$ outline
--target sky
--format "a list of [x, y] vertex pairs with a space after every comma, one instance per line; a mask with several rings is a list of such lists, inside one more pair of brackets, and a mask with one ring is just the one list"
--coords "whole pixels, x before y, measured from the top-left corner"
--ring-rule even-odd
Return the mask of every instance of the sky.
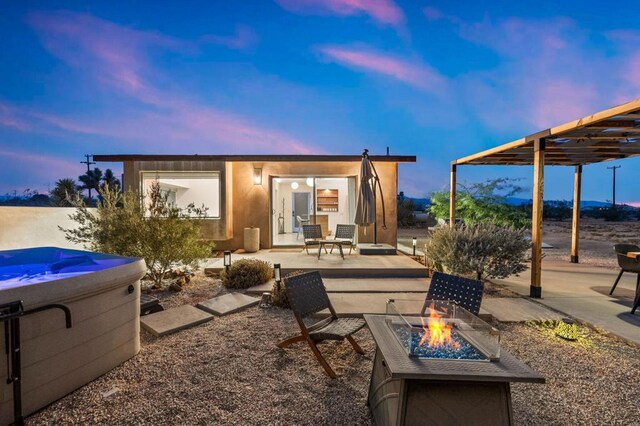
[[[45, 193], [58, 179], [82, 174], [86, 166], [80, 164], [85, 154], [358, 154], [366, 147], [373, 154], [417, 155], [417, 164], [401, 164], [399, 189], [412, 197], [425, 197], [432, 191], [448, 188], [450, 161], [640, 97], [640, 10], [635, 2], [566, 1], [560, 2], [520, 1], [269, 0], [253, 1], [5, 1], [0, 8], [0, 194], [32, 188]], [[640, 203], [636, 182], [640, 175], [640, 158], [585, 166], [583, 177], [583, 200], [611, 200], [611, 171], [606, 168], [619, 164], [617, 202]], [[500, 177], [521, 178], [525, 198], [531, 198], [531, 166], [494, 167], [466, 166], [458, 168], [458, 181], [473, 182]], [[545, 199], [572, 199], [572, 167], [546, 167]], [[120, 163], [100, 163], [98, 167], [121, 173]]]

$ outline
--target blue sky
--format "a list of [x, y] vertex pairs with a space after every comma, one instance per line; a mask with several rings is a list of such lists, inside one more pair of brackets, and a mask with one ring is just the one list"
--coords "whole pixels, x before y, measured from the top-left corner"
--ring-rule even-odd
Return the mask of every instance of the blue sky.
[[[640, 9], [633, 2], [617, 2], [614, 8], [603, 2], [476, 1], [472, 2], [365, 0], [265, 0], [261, 1], [101, 2], [10, 1], [4, 4], [0, 22], [0, 193], [33, 188], [43, 191], [61, 177], [76, 177], [83, 172], [83, 154], [147, 153], [202, 154], [253, 153], [359, 154], [363, 148], [382, 155], [388, 145], [392, 154], [417, 155], [418, 164], [400, 166], [400, 191], [420, 197], [447, 186], [450, 160], [640, 97]], [[633, 159], [584, 167], [583, 199], [611, 199], [609, 166], [620, 163], [618, 201], [640, 202], [635, 186], [640, 160]], [[460, 167], [459, 180], [472, 181], [504, 176], [519, 177], [530, 188], [531, 167], [475, 167]], [[571, 199], [572, 169], [549, 167], [546, 172], [545, 198]], [[99, 168], [119, 168], [118, 164], [99, 164]]]

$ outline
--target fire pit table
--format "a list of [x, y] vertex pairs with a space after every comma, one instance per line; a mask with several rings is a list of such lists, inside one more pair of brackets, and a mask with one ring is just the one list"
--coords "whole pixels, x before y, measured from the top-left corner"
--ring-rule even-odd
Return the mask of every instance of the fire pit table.
[[511, 425], [513, 421], [510, 388], [510, 382], [544, 383], [545, 379], [499, 346], [500, 335], [496, 329], [457, 305], [441, 301], [434, 302], [421, 316], [408, 316], [399, 314], [402, 301], [388, 301], [386, 315], [363, 315], [377, 345], [369, 390], [368, 403], [377, 424], [386, 425], [464, 424]]

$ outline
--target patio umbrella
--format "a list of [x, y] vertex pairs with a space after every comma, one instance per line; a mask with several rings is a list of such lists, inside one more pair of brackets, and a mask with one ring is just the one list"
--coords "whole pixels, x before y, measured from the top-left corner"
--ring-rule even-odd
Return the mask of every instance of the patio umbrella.
[[355, 223], [363, 226], [374, 225], [374, 244], [377, 244], [376, 209], [376, 189], [380, 189], [380, 194], [382, 202], [383, 216], [383, 229], [386, 229], [385, 209], [381, 186], [377, 173], [373, 164], [369, 158], [368, 151], [366, 148], [362, 155], [362, 159], [360, 177], [360, 187], [358, 195], [355, 218]]

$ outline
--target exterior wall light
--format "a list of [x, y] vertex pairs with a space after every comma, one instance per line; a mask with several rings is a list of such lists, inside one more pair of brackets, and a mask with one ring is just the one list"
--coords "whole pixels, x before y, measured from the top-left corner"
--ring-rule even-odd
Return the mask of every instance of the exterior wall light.
[[297, 181], [296, 183], [295, 181], [291, 183], [291, 188], [295, 190], [296, 189], [298, 189], [299, 185]]
[[225, 250], [224, 253], [223, 263], [226, 271], [228, 271], [231, 264], [231, 251], [229, 250]]
[[313, 187], [314, 181], [314, 179], [310, 177], [306, 179], [306, 182], [307, 186], [312, 187]]
[[253, 181], [254, 185], [262, 185], [262, 168], [258, 168], [254, 167], [253, 172]]
[[556, 335], [564, 339], [574, 341], [578, 339], [577, 330], [577, 325], [575, 321], [569, 318], [562, 318], [557, 324], [555, 332], [556, 332]]
[[416, 255], [417, 237], [413, 237], [412, 241], [413, 253], [414, 258]]

